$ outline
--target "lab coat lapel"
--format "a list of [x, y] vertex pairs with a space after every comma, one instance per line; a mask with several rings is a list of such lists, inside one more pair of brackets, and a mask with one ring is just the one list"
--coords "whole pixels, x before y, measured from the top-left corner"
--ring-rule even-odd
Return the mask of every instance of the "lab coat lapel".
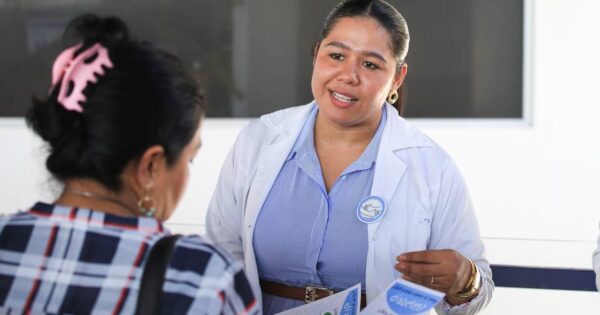
[[[292, 108], [261, 117], [263, 123], [267, 125], [267, 130], [273, 130], [270, 133], [257, 135], [260, 137], [268, 137], [271, 139], [266, 140], [267, 145], [261, 146], [256, 163], [256, 169], [247, 191], [248, 198], [245, 204], [245, 211], [243, 219], [243, 235], [242, 240], [246, 273], [250, 280], [254, 292], [260, 299], [261, 293], [258, 276], [258, 271], [253, 246], [253, 233], [259, 212], [278, 174], [302, 127], [306, 116], [314, 106], [307, 105], [302, 108]], [[285, 115], [282, 119], [273, 115]], [[255, 141], [262, 141], [265, 139], [258, 139]]]
[[290, 117], [285, 118], [276, 125], [274, 134], [270, 144], [266, 145], [261, 148], [257, 162], [257, 169], [249, 189], [247, 205], [247, 212], [244, 218], [244, 225], [251, 236], [254, 228], [254, 224], [270, 190], [298, 136], [303, 126], [307, 116], [314, 107], [314, 103], [308, 106], [291, 114]]
[[[397, 156], [395, 155], [395, 151], [404, 148], [405, 144], [402, 140], [402, 131], [398, 124], [399, 117], [395, 109], [388, 105], [388, 112], [386, 124], [381, 140], [375, 167], [374, 177], [371, 191], [371, 195], [379, 196], [385, 200], [386, 206], [386, 211], [381, 219], [374, 223], [368, 225], [368, 241], [369, 247], [367, 257], [366, 280], [366, 290], [369, 303], [376, 297], [378, 292], [382, 292], [389, 283], [388, 279], [394, 279], [393, 266], [386, 260], [376, 259], [377, 255], [384, 255], [384, 253], [377, 253], [376, 248], [389, 248], [390, 238], [385, 235], [377, 236], [387, 231], [378, 232], [382, 221], [393, 218], [393, 207], [392, 200], [395, 192], [407, 167], [405, 163]], [[376, 247], [375, 244], [381, 244]]]
[[260, 152], [255, 177], [250, 188], [248, 198], [248, 212], [244, 219], [246, 219], [245, 226], [252, 227], [265, 200], [278, 174], [282, 167], [289, 152], [295, 141], [292, 137], [288, 138], [273, 144], [268, 145], [263, 147]]
[[392, 108], [388, 108], [388, 112], [386, 124], [382, 137], [376, 162], [373, 182], [371, 190], [371, 195], [379, 196], [385, 200], [386, 204], [386, 212], [380, 220], [368, 226], [368, 232], [369, 240], [373, 240], [381, 222], [389, 216], [392, 198], [406, 168], [406, 164], [393, 153], [403, 146], [400, 142], [400, 134], [396, 124], [397, 112]]

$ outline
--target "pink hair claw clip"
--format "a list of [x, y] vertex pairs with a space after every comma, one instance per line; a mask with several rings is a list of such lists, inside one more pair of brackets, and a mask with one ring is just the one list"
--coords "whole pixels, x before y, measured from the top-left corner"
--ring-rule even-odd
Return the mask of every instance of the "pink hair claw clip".
[[[108, 50], [99, 43], [97, 43], [92, 46], [75, 57], [74, 56], [75, 52], [83, 45], [81, 44], [75, 45], [65, 50], [59, 55], [54, 63], [52, 73], [52, 85], [55, 86], [62, 79], [57, 100], [61, 104], [68, 110], [80, 113], [84, 111], [79, 102], [87, 101], [83, 91], [89, 82], [96, 83], [98, 77], [104, 75], [104, 71], [103, 66], [112, 69], [113, 65], [108, 55]], [[72, 89], [69, 88], [72, 83]]]

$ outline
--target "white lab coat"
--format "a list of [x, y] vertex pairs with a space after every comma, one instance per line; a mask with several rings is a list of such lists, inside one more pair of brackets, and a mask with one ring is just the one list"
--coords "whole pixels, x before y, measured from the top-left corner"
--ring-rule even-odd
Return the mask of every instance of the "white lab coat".
[[[401, 253], [429, 249], [454, 249], [475, 261], [482, 275], [483, 284], [481, 294], [466, 306], [446, 312], [440, 304], [436, 309], [440, 314], [473, 314], [485, 306], [491, 297], [494, 285], [475, 217], [464, 182], [451, 158], [431, 140], [406, 122], [391, 105], [386, 104], [388, 113], [377, 157], [371, 195], [382, 197], [387, 204], [387, 210], [381, 220], [368, 226], [368, 249], [366, 265], [366, 294], [370, 302], [401, 274], [394, 269], [395, 257]], [[310, 112], [317, 105], [313, 102], [307, 105], [285, 109], [269, 114], [253, 121], [241, 131], [235, 144], [224, 163], [216, 189], [208, 209], [206, 224], [209, 239], [228, 250], [237, 258], [243, 261], [254, 292], [260, 297], [260, 291], [256, 260], [252, 242], [256, 219], [271, 188]]]

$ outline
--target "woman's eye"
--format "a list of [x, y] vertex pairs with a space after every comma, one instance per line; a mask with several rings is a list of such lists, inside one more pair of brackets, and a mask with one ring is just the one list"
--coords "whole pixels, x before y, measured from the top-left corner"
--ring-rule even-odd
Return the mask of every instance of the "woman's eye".
[[378, 65], [375, 64], [371, 62], [367, 61], [366, 60], [363, 64], [366, 68], [371, 69], [377, 69], [379, 68]]
[[329, 55], [332, 59], [337, 60], [342, 60], [343, 58], [343, 56], [341, 54], [337, 53], [330, 53]]

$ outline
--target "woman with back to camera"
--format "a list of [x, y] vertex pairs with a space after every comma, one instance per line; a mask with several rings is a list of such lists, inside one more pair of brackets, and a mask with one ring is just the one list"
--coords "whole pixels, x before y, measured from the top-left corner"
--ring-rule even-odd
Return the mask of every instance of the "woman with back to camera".
[[[0, 310], [8, 313], [93, 314], [133, 314], [136, 310], [142, 272], [155, 243], [170, 233], [162, 223], [172, 214], [186, 186], [189, 174], [188, 167], [200, 147], [200, 126], [204, 113], [204, 99], [197, 83], [177, 58], [147, 43], [130, 39], [126, 25], [116, 17], [100, 18], [94, 15], [85, 15], [71, 21], [64, 36], [77, 39], [76, 44], [63, 51], [54, 62], [50, 94], [47, 99], [35, 102], [27, 117], [27, 122], [50, 147], [46, 167], [55, 178], [64, 183], [64, 190], [53, 204], [38, 202], [29, 210], [0, 218]], [[240, 263], [233, 262], [223, 251], [206, 244], [198, 235], [178, 238], [173, 248], [159, 300], [161, 314], [258, 314], [258, 307]]]
[[[439, 146], [405, 121], [391, 104], [397, 101], [399, 89], [407, 72], [405, 58], [408, 51], [409, 35], [405, 20], [395, 8], [381, 0], [346, 0], [335, 7], [325, 21], [321, 39], [314, 49], [312, 91], [315, 100], [309, 104], [272, 113], [255, 120], [241, 132], [223, 167], [218, 184], [207, 214], [207, 230], [210, 237], [245, 262], [245, 268], [255, 292], [262, 292], [263, 312], [270, 314], [302, 305], [312, 285], [339, 292], [361, 281], [368, 301], [372, 301], [396, 278], [400, 277], [445, 293], [445, 300], [435, 307], [439, 314], [473, 314], [483, 309], [490, 299], [494, 287], [488, 262], [465, 184], [454, 162]], [[317, 290], [319, 298], [330, 294], [323, 290]]]

